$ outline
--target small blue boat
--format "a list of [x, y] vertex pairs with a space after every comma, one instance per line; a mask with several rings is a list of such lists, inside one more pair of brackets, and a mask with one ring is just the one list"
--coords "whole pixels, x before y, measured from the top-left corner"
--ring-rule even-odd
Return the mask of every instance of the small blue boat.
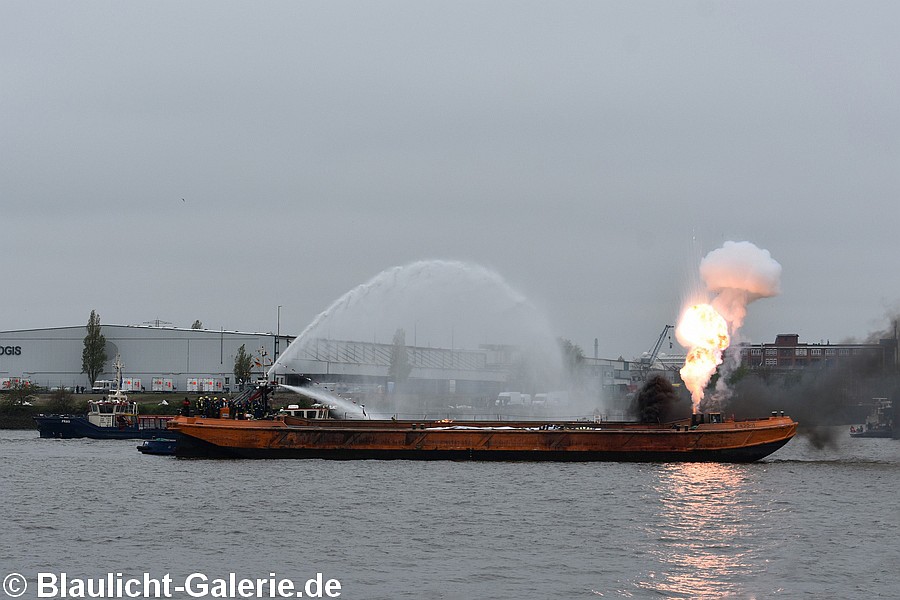
[[176, 450], [177, 439], [155, 438], [151, 440], [146, 440], [136, 448], [143, 454], [160, 455], [174, 455]]

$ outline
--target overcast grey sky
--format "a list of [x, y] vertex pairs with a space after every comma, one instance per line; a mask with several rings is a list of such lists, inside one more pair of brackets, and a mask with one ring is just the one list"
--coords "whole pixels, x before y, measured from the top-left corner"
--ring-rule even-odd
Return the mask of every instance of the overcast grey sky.
[[[188, 328], [196, 318], [210, 328], [273, 331], [281, 304], [281, 332], [296, 334], [344, 293], [388, 268], [424, 259], [459, 260], [489, 267], [541, 309], [555, 331], [591, 353], [598, 337], [601, 357], [632, 356], [651, 348], [664, 325], [675, 321], [703, 256], [727, 240], [750, 240], [782, 264], [782, 295], [751, 304], [743, 332], [752, 342], [771, 341], [778, 332], [799, 332], [803, 341], [861, 339], [886, 323], [900, 301], [898, 216], [900, 195], [900, 4], [893, 2], [596, 2], [3, 2], [0, 6], [0, 220], [4, 292], [0, 301], [0, 330], [85, 324], [92, 308], [109, 324], [135, 324], [158, 319]], [[433, 346], [450, 343], [432, 333]]]

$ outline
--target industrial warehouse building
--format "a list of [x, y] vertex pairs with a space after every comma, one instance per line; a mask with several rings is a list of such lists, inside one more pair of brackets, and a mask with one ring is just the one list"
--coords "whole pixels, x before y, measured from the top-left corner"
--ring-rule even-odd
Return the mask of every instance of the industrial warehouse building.
[[[126, 389], [147, 391], [234, 392], [238, 386], [233, 373], [235, 358], [241, 346], [254, 358], [253, 378], [263, 376], [268, 365], [289, 347], [294, 336], [260, 333], [151, 326], [100, 325], [106, 341], [107, 362], [99, 380], [114, 380], [113, 362], [118, 354], [124, 366], [123, 382]], [[406, 388], [409, 392], [429, 395], [491, 398], [506, 390], [512, 359], [510, 346], [486, 346], [472, 350], [414, 347], [407, 347], [407, 357], [411, 370]], [[81, 370], [86, 328], [82, 326], [6, 331], [0, 332], [0, 385], [25, 380], [46, 388], [91, 388], [92, 384]], [[301, 352], [294, 353], [289, 368], [277, 373], [281, 383], [296, 384], [304, 374], [319, 382], [339, 383], [348, 386], [364, 383], [390, 389], [389, 372], [393, 348], [391, 344], [317, 339]], [[633, 382], [628, 360], [585, 359], [583, 367], [583, 390], [592, 397], [623, 390]]]
[[[205, 381], [211, 389], [203, 391], [223, 391], [235, 388], [234, 371], [235, 357], [243, 344], [246, 353], [254, 357], [266, 356], [273, 357], [290, 342], [290, 338], [273, 334], [141, 326], [101, 325], [101, 332], [106, 340], [107, 362], [99, 380], [112, 380], [114, 376], [113, 363], [118, 354], [124, 366], [123, 375], [130, 389], [143, 389], [147, 391], [199, 391]], [[0, 332], [0, 383], [7, 385], [23, 379], [41, 387], [91, 388], [92, 384], [82, 370], [82, 355], [86, 330], [84, 326]], [[256, 368], [254, 374], [262, 375], [262, 368]]]

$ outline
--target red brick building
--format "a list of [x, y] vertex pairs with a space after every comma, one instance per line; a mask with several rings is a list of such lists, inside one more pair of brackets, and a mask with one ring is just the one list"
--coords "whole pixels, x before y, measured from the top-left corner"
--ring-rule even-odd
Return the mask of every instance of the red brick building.
[[860, 344], [800, 343], [798, 334], [778, 334], [774, 343], [752, 344], [743, 344], [740, 349], [742, 365], [750, 368], [787, 369], [826, 368], [861, 360], [875, 361], [879, 366], [884, 367], [895, 364], [897, 359], [897, 342], [893, 339], [880, 340], [880, 343]]

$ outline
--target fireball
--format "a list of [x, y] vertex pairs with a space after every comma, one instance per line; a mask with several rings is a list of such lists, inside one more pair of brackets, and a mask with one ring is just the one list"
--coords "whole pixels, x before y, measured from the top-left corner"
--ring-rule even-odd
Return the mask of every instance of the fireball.
[[689, 349], [684, 365], [680, 372], [683, 380], [691, 393], [695, 413], [704, 395], [704, 389], [718, 366], [722, 361], [722, 353], [728, 348], [730, 341], [727, 321], [710, 304], [696, 304], [685, 310], [676, 329], [676, 335], [680, 343]]

